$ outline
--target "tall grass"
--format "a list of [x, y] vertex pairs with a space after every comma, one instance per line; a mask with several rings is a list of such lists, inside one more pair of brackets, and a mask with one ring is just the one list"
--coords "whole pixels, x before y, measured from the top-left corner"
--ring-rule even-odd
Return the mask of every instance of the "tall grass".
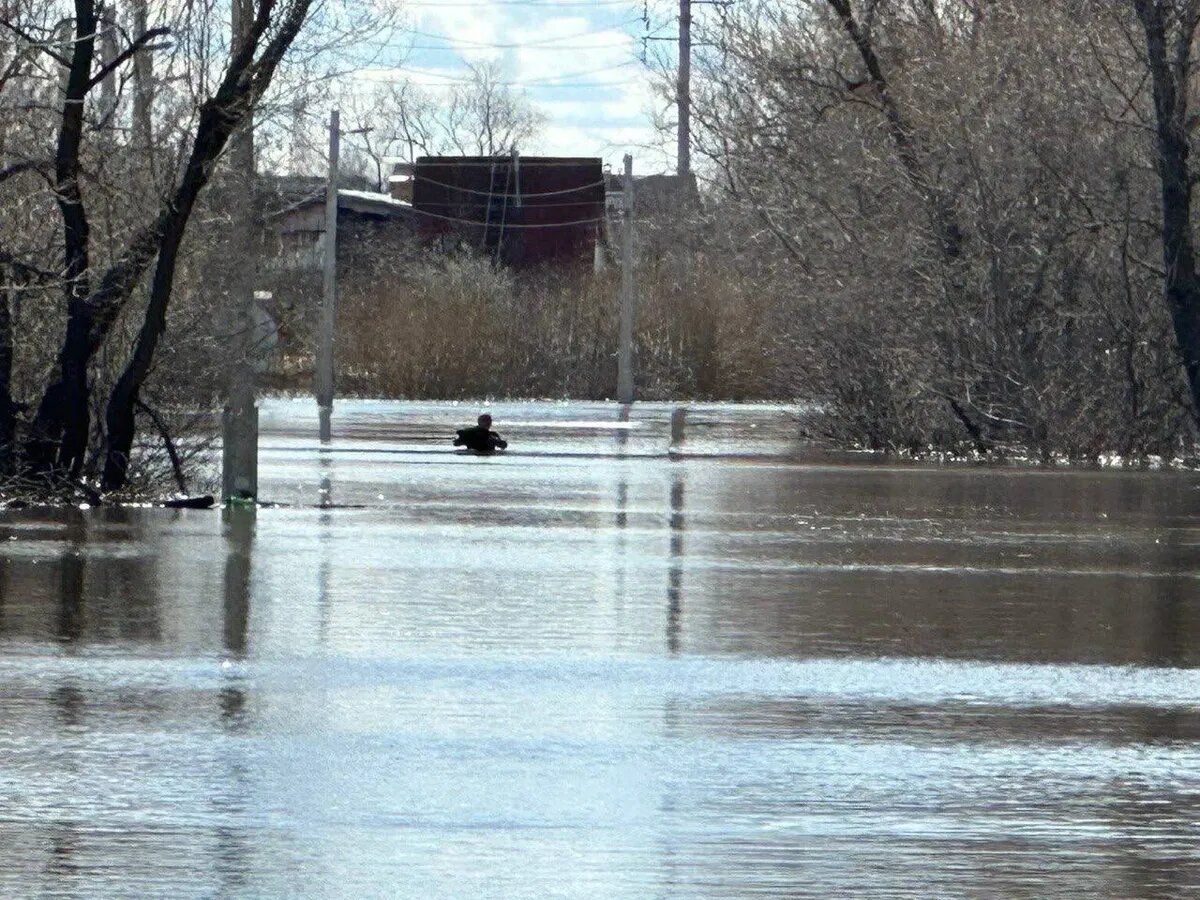
[[[515, 271], [493, 267], [486, 259], [427, 257], [393, 265], [384, 260], [345, 272], [339, 293], [339, 386], [346, 394], [442, 399], [490, 396], [604, 398], [615, 396], [620, 272]], [[638, 395], [643, 398], [749, 399], [771, 397], [773, 361], [765, 338], [766, 302], [705, 265], [666, 261], [639, 267], [634, 352]]]

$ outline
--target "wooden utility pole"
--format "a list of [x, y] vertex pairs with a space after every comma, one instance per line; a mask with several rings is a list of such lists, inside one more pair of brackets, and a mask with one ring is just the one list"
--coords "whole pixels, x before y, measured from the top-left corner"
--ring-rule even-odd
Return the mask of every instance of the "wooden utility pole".
[[618, 378], [618, 401], [623, 404], [633, 403], [634, 389], [632, 365], [632, 340], [634, 305], [634, 281], [633, 277], [634, 255], [634, 193], [632, 170], [633, 160], [631, 155], [626, 154], [624, 158], [623, 208], [622, 263], [621, 299], [619, 329]]
[[[229, 180], [232, 221], [233, 257], [230, 261], [229, 297], [232, 305], [230, 319], [234, 329], [232, 344], [234, 363], [230, 370], [228, 398], [223, 417], [223, 465], [222, 500], [255, 500], [257, 496], [258, 417], [254, 355], [255, 318], [253, 311], [258, 230], [255, 221], [255, 157], [253, 137], [254, 122], [251, 115], [230, 141], [231, 176]], [[246, 0], [234, 0], [232, 7], [233, 52], [237, 53], [253, 20], [253, 11]]]
[[690, 84], [691, 40], [691, 0], [680, 0], [678, 54], [679, 52], [677, 96], [678, 118], [677, 151], [677, 174], [683, 176], [690, 174]]
[[319, 408], [320, 441], [327, 444], [331, 439], [331, 417], [334, 398], [334, 332], [336, 320], [336, 301], [337, 283], [336, 260], [338, 220], [338, 173], [340, 142], [340, 111], [334, 108], [330, 114], [329, 159], [326, 193], [323, 271], [323, 300], [321, 312], [317, 369], [317, 400]]

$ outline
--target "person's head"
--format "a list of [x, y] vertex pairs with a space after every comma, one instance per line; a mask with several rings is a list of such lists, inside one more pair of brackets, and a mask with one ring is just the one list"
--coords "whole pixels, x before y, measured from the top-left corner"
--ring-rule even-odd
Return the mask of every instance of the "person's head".
[[477, 423], [481, 428], [490, 429], [493, 421], [491, 415], [486, 413], [479, 415]]

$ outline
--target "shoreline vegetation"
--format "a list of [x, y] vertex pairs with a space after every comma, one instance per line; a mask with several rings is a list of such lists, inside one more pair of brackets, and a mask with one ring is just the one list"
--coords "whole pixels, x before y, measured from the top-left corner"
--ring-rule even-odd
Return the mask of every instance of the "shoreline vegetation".
[[[804, 436], [819, 445], [912, 460], [1187, 468], [1200, 454], [1200, 272], [1194, 240], [1198, 0], [987, 5], [800, 0], [794, 5], [752, 1], [695, 24], [690, 137], [696, 182], [675, 195], [635, 204], [635, 370], [642, 399], [813, 398], [823, 413], [802, 423]], [[207, 47], [203, 58], [178, 60], [179, 95], [167, 105], [151, 72], [125, 68], [156, 29], [127, 40], [109, 68], [95, 65], [97, 3], [87, 0], [64, 19], [56, 6], [13, 9], [0, 54], [12, 63], [0, 104], [5, 126], [0, 173], [0, 479], [15, 475], [50, 498], [92, 491], [116, 497], [195, 490], [209, 478], [217, 433], [212, 414], [258, 370], [277, 372], [261, 386], [307, 387], [321, 300], [320, 273], [285, 273], [255, 179], [318, 178], [323, 165], [257, 164], [242, 127], [252, 113], [260, 148], [293, 132], [271, 113], [280, 96], [310, 82], [287, 51], [303, 28], [308, 38], [334, 27], [309, 0], [268, 5], [245, 46], [234, 54], [184, 13], [169, 23], [177, 46]], [[619, 240], [601, 240], [601, 271], [511, 270], [481, 246], [427, 243], [374, 228], [338, 239], [338, 383], [342, 394], [449, 399], [500, 395], [602, 397], [615, 395]], [[42, 45], [20, 35], [52, 35], [72, 21], [76, 37], [59, 61], [71, 77], [32, 64]], [[271, 323], [271, 349], [261, 347], [258, 314]], [[132, 78], [129, 97], [116, 90], [119, 72]]]
[[[986, 454], [968, 446], [957, 451], [934, 447], [886, 451], [851, 445], [837, 445], [820, 436], [821, 412], [793, 412], [796, 429], [796, 452], [770, 456], [799, 465], [900, 466], [958, 469], [1011, 469], [1015, 471], [1079, 472], [1200, 472], [1200, 446], [1195, 454], [1166, 458], [1155, 456], [1129, 458], [1117, 453], [1102, 453], [1089, 459], [1072, 458], [1062, 454], [1040, 455], [1018, 447], [997, 448]], [[213, 493], [220, 476], [213, 468], [220, 446], [205, 438], [194, 443], [180, 442], [187, 457], [190, 482], [179, 484], [179, 473], [165, 471], [166, 460], [158, 460], [158, 469], [143, 467], [141, 477], [120, 492], [102, 493], [98, 481], [38, 481], [13, 477], [0, 481], [0, 511], [72, 507], [86, 510], [101, 507], [139, 509], [162, 508], [219, 508], [220, 503]], [[390, 402], [447, 402], [470, 409], [498, 404], [546, 403], [563, 405], [599, 402], [617, 404], [608, 398], [594, 398], [491, 396], [454, 398], [440, 401], [351, 395], [338, 397], [339, 401]], [[637, 401], [687, 408], [694, 404], [791, 407], [804, 406], [804, 401], [791, 402], [777, 398], [742, 401], [673, 398]], [[262, 394], [261, 399], [314, 402], [309, 391], [277, 390]], [[257, 505], [265, 507], [277, 506], [268, 499]], [[156, 455], [147, 451], [147, 462]]]

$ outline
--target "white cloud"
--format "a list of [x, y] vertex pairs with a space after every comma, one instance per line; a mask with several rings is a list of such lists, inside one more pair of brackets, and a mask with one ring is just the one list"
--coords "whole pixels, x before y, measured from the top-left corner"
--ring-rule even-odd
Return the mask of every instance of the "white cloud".
[[524, 152], [551, 155], [601, 156], [618, 169], [624, 152], [633, 153], [637, 172], [667, 171], [673, 162], [662, 150], [664, 139], [651, 128], [651, 111], [662, 103], [653, 91], [652, 76], [639, 62], [641, 24], [628, 21], [634, 7], [610, 6], [560, 11], [481, 1], [467, 5], [423, 5], [415, 8], [413, 51], [404, 68], [364, 73], [364, 79], [395, 80], [407, 77], [436, 92], [430, 85], [450, 84], [467, 76], [466, 64], [487, 60], [497, 60], [504, 80], [520, 87], [545, 118], [542, 139]]
[[[455, 52], [466, 60], [475, 61], [495, 58], [499, 53], [497, 49], [477, 45], [501, 43], [506, 23], [505, 7], [492, 3], [474, 5], [422, 7], [421, 15], [417, 18], [419, 34], [414, 36], [413, 43], [420, 47], [445, 45], [454, 48]], [[446, 40], [439, 40], [429, 35], [436, 35]], [[450, 53], [446, 53], [447, 58], [452, 58]]]
[[544, 129], [542, 138], [529, 153], [538, 155], [599, 156], [615, 171], [621, 170], [623, 155], [629, 152], [634, 158], [634, 171], [640, 175], [663, 171], [669, 167], [670, 161], [658, 147], [659, 137], [649, 124], [638, 126], [615, 126], [600, 124], [590, 126], [555, 123]]

